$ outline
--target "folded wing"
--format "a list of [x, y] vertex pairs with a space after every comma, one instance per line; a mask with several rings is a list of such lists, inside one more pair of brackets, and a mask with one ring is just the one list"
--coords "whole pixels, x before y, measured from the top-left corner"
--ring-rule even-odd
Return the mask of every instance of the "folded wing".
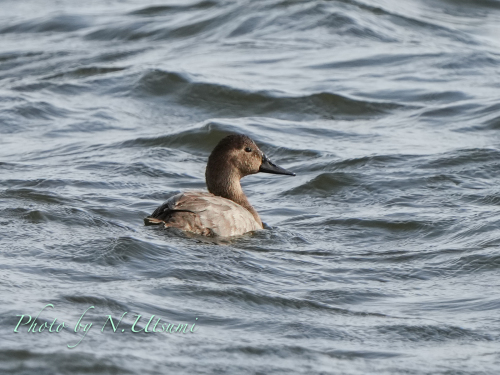
[[262, 228], [249, 211], [233, 201], [205, 192], [188, 192], [175, 195], [169, 199], [162, 205], [155, 210], [152, 215], [145, 219], [145, 225], [154, 225], [163, 224], [167, 227], [174, 227], [186, 231], [207, 236], [222, 236], [226, 237], [231, 236], [240, 235], [247, 232], [257, 230]]

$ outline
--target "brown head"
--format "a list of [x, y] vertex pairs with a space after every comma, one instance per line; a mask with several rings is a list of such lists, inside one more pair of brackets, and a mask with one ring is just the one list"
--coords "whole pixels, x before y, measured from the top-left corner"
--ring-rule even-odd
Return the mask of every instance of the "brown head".
[[205, 175], [208, 190], [215, 195], [221, 196], [232, 200], [246, 208], [256, 216], [256, 220], [260, 221], [258, 215], [248, 201], [242, 190], [239, 181], [242, 177], [260, 172], [289, 175], [295, 176], [295, 174], [284, 169], [274, 164], [265, 156], [252, 139], [244, 135], [229, 135], [222, 139], [214, 149], [209, 157]]
[[209, 157], [207, 165], [206, 174], [207, 185], [210, 191], [211, 180], [217, 180], [219, 176], [235, 178], [239, 179], [245, 176], [262, 172], [289, 175], [295, 176], [295, 174], [284, 169], [274, 164], [265, 156], [252, 139], [244, 135], [229, 135], [222, 139], [214, 149]]

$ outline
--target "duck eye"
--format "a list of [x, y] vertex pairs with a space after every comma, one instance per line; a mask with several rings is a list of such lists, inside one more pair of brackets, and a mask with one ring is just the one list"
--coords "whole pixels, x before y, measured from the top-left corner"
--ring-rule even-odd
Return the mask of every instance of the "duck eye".
[[245, 150], [247, 152], [252, 152], [252, 149], [250, 147], [246, 147]]

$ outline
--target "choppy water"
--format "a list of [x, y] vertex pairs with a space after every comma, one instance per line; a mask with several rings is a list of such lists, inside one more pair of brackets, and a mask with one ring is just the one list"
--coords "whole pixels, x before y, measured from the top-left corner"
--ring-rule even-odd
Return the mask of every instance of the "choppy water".
[[[403, 374], [496, 374], [500, 368], [500, 134], [500, 1], [474, 0], [202, 1], [1, 1], [0, 26], [0, 372], [12, 374]], [[186, 189], [203, 189], [206, 158], [219, 139], [232, 132], [249, 134], [275, 162], [297, 173], [297, 178], [257, 174], [243, 180], [244, 189], [270, 229], [219, 244], [145, 226], [141, 220], [169, 196]], [[135, 329], [144, 328], [152, 315], [172, 324], [195, 324], [194, 333], [133, 333], [134, 313], [142, 316]], [[66, 322], [60, 332], [28, 332], [29, 324], [15, 328], [21, 314], [35, 315], [48, 303], [38, 322]], [[90, 306], [81, 323], [93, 325], [75, 349], [84, 332], [73, 333], [76, 322]], [[116, 321], [127, 312], [116, 333], [109, 324], [100, 332], [108, 314]]]

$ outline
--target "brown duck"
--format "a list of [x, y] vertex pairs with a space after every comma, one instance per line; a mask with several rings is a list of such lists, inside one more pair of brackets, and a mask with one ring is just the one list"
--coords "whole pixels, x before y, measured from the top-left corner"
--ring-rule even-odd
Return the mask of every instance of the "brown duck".
[[240, 179], [248, 175], [260, 172], [289, 175], [296, 175], [272, 163], [262, 152], [250, 137], [242, 135], [229, 135], [221, 140], [209, 156], [205, 175], [208, 192], [186, 192], [178, 194], [172, 197], [154, 211], [152, 215], [144, 219], [146, 225], [158, 225], [163, 224], [167, 227], [172, 227], [206, 236], [221, 236], [226, 237], [238, 235], [251, 231], [263, 229], [263, 224], [258, 214], [249, 202], [241, 187]]

